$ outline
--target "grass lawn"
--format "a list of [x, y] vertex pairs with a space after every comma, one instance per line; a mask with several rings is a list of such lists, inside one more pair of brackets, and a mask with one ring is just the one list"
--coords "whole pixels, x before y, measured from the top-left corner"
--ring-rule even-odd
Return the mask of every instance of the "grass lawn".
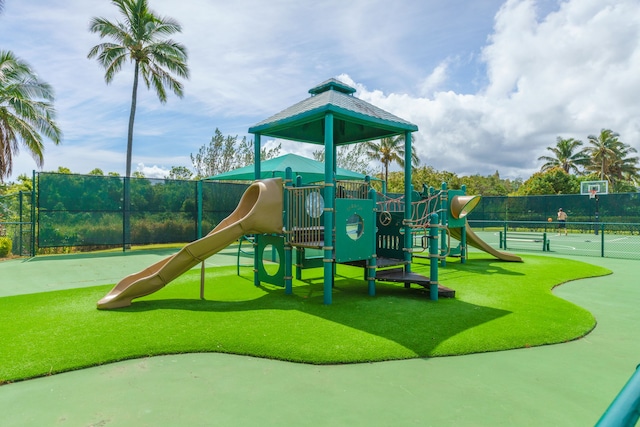
[[[552, 294], [553, 287], [571, 280], [608, 274], [610, 270], [573, 260], [527, 255], [524, 263], [505, 263], [474, 252], [468, 263], [450, 262], [440, 272], [440, 282], [456, 291], [456, 299], [428, 300], [428, 291], [416, 288], [407, 290], [402, 285], [377, 283], [377, 297], [368, 297], [362, 269], [338, 265], [332, 306], [323, 305], [323, 268], [304, 270], [304, 281], [294, 281], [294, 295], [286, 296], [283, 289], [269, 285], [253, 287], [251, 269], [245, 268], [242, 276], [236, 276], [236, 266], [207, 269], [205, 300], [199, 300], [200, 270], [192, 270], [154, 294], [135, 300], [129, 308], [105, 311], [96, 310], [96, 302], [112, 288], [113, 284], [94, 287], [0, 298], [0, 384], [132, 358], [163, 354], [195, 352], [224, 352], [316, 364], [349, 363], [453, 355], [510, 349], [564, 342], [582, 337], [595, 327], [596, 321], [589, 312]], [[428, 275], [429, 264], [419, 259], [413, 266], [415, 271]]]

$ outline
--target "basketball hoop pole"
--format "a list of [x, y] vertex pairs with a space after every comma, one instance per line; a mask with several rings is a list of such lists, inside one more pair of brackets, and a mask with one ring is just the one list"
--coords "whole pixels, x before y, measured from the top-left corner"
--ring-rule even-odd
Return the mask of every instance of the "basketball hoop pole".
[[598, 236], [599, 228], [599, 198], [596, 191], [592, 191], [590, 195], [591, 199], [595, 199], [595, 219], [594, 234]]
[[580, 187], [581, 194], [585, 195], [589, 195], [589, 198], [595, 200], [595, 211], [594, 234], [598, 236], [599, 230], [599, 195], [604, 194], [608, 194], [608, 182], [604, 180], [600, 181], [585, 181], [581, 182]]

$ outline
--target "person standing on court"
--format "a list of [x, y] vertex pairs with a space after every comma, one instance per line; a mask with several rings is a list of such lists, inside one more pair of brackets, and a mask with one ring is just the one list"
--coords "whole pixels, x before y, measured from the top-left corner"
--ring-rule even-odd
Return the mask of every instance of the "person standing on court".
[[560, 235], [563, 228], [564, 230], [565, 237], [567, 235], [567, 231], [566, 224], [567, 216], [566, 212], [564, 212], [562, 208], [559, 208], [559, 210], [557, 214], [558, 226], [558, 235]]

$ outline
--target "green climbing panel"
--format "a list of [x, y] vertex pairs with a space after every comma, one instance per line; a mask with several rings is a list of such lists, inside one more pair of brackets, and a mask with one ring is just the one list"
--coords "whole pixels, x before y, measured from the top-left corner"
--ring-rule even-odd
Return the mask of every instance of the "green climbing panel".
[[375, 252], [375, 214], [373, 201], [368, 199], [336, 199], [335, 246], [335, 255], [337, 263], [350, 261], [365, 260], [371, 258]]
[[278, 286], [285, 286], [284, 275], [285, 270], [284, 265], [285, 256], [284, 249], [284, 237], [271, 235], [257, 235], [257, 242], [258, 272], [258, 277], [261, 282], [272, 284]]

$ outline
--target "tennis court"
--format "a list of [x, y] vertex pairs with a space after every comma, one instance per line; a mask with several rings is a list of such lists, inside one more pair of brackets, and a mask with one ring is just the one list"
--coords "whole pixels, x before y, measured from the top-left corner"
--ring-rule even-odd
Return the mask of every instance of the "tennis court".
[[[640, 259], [640, 233], [634, 228], [629, 228], [635, 224], [625, 224], [626, 229], [622, 230], [614, 224], [606, 224], [598, 230], [598, 234], [592, 231], [593, 226], [586, 226], [579, 224], [567, 224], [568, 232], [565, 237], [563, 230], [559, 235], [557, 228], [543, 228], [526, 223], [509, 222], [506, 233], [507, 237], [506, 249], [511, 252], [526, 251], [542, 252], [542, 240], [543, 232], [548, 241], [550, 252], [555, 254], [594, 257], [628, 259]], [[500, 238], [505, 232], [503, 227], [496, 227], [484, 229], [473, 226], [474, 230], [478, 236], [497, 249], [501, 248]], [[513, 234], [513, 238], [508, 237]]]

